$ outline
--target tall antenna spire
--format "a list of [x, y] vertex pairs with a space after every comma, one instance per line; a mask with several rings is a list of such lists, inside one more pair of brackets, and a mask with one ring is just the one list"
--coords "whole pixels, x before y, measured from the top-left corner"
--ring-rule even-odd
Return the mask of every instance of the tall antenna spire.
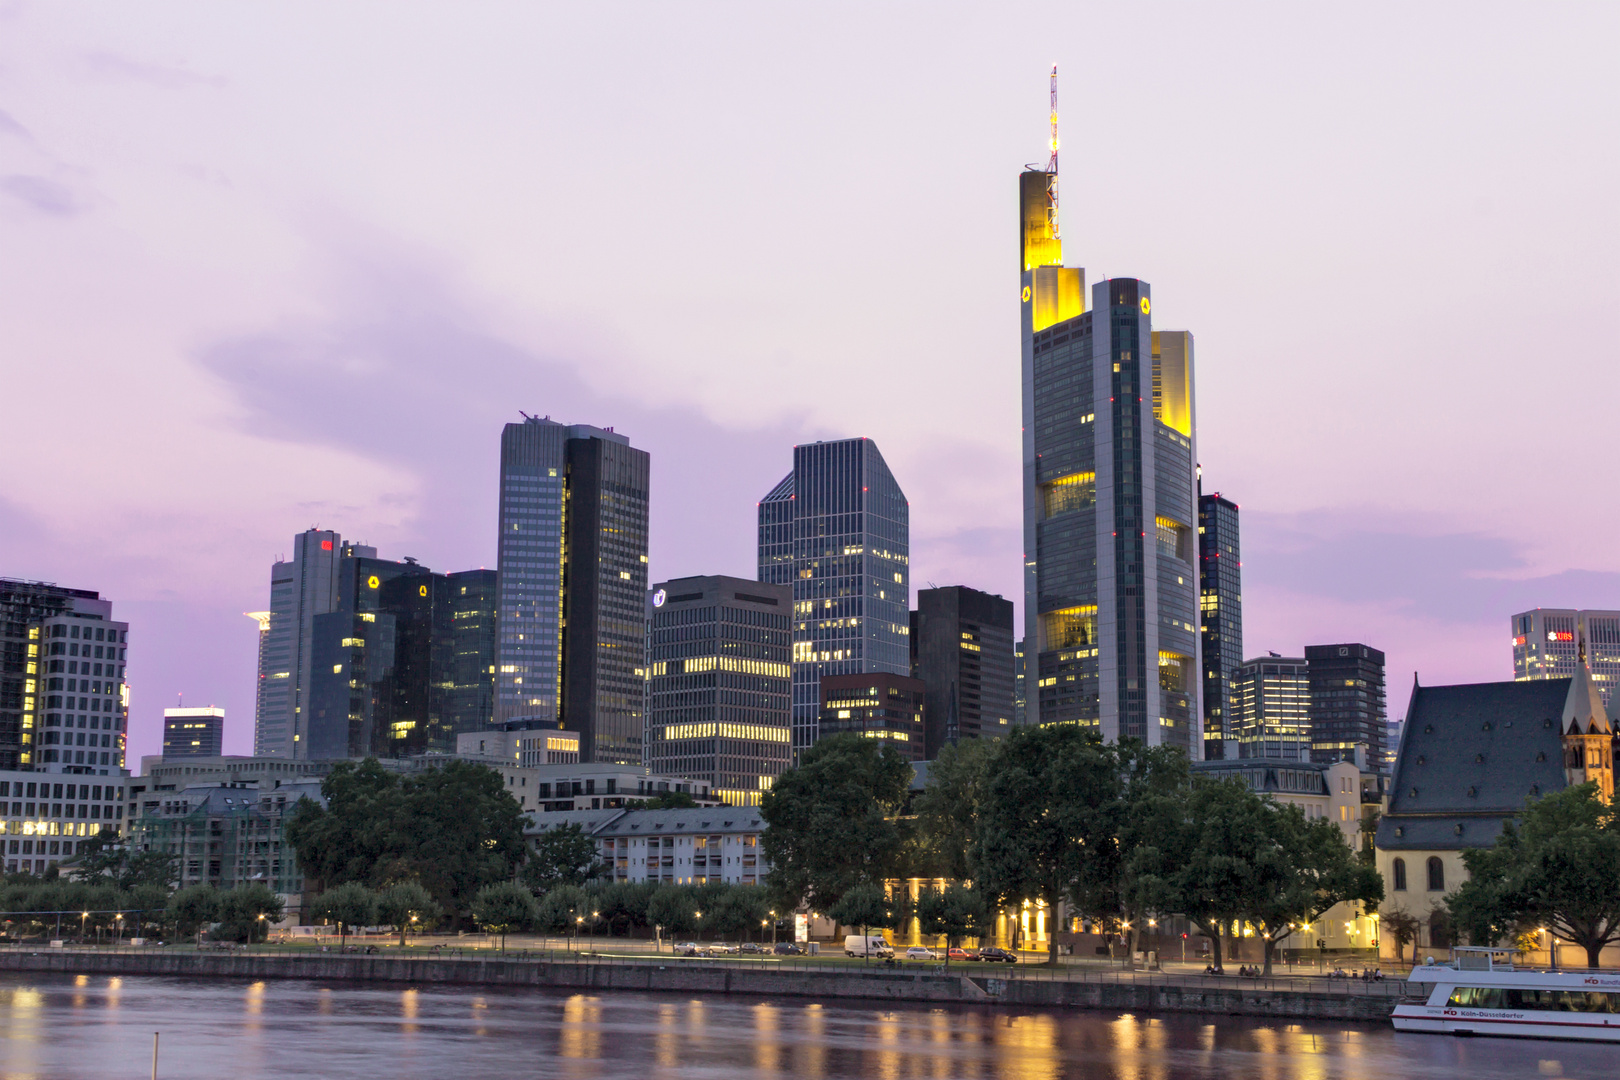
[[1058, 184], [1058, 165], [1059, 143], [1057, 95], [1057, 65], [1053, 64], [1050, 78], [1050, 156], [1047, 171], [1051, 177], [1048, 187], [1049, 196], [1048, 217], [1052, 239], [1060, 239]]

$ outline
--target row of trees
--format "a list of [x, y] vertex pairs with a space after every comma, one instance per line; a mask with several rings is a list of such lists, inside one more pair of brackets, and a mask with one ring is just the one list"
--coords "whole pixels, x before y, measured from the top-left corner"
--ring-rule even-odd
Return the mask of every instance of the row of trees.
[[921, 899], [917, 913], [929, 933], [970, 933], [993, 911], [1041, 900], [1053, 911], [1061, 904], [1096, 925], [1125, 934], [1133, 950], [1141, 927], [1153, 916], [1183, 915], [1216, 942], [1215, 963], [1220, 965], [1222, 937], [1233, 923], [1250, 923], [1262, 935], [1268, 972], [1277, 946], [1339, 902], [1356, 901], [1373, 908], [1383, 898], [1382, 882], [1368, 859], [1356, 856], [1337, 825], [1256, 794], [1240, 781], [1195, 777], [1182, 752], [1126, 739], [1110, 744], [1075, 724], [1016, 729], [1000, 742], [968, 741], [944, 750], [930, 768], [928, 787], [908, 806], [910, 767], [890, 746], [853, 736], [823, 740], [806, 751], [800, 767], [783, 775], [762, 802], [769, 889], [783, 903], [803, 902], [847, 925], [883, 925], [898, 917], [884, 883], [907, 877], [940, 878], [959, 883], [950, 891]]
[[185, 938], [211, 926], [215, 939], [244, 942], [264, 940], [268, 926], [283, 917], [283, 900], [261, 884], [227, 891], [200, 884], [172, 892], [167, 884], [141, 880], [127, 886], [106, 875], [86, 876], [80, 879], [30, 880], [19, 875], [0, 885], [0, 904], [14, 936], [62, 932], [84, 935], [159, 936], [170, 932]]

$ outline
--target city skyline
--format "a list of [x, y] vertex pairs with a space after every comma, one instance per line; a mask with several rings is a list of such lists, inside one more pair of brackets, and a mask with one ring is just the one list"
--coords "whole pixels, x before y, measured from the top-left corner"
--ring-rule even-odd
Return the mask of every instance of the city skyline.
[[[1384, 39], [1377, 14], [1270, 21], [1186, 11], [1175, 21], [1103, 10], [1053, 17], [1035, 55], [1003, 28], [960, 26], [903, 65], [904, 19], [877, 15], [869, 47], [820, 42], [780, 55], [787, 91], [744, 102], [657, 58], [668, 25], [653, 17], [623, 39], [625, 92], [566, 115], [482, 112], [492, 83], [421, 83], [481, 120], [472, 140], [435, 116], [424, 130], [448, 143], [442, 155], [393, 133], [416, 91], [391, 104], [361, 93], [350, 113], [326, 108], [358, 85], [396, 85], [395, 50], [375, 50], [362, 75], [273, 22], [181, 25], [160, 12], [121, 24], [31, 8], [8, 23], [0, 200], [13, 274], [6, 368], [30, 400], [74, 399], [90, 435], [58, 445], [45, 413], [16, 418], [20, 446], [53, 447], [50, 467], [13, 470], [0, 488], [0, 573], [99, 591], [139, 633], [130, 671], [132, 760], [156, 750], [163, 708], [178, 690], [228, 709], [227, 749], [250, 746], [256, 629], [240, 612], [263, 609], [263, 568], [295, 533], [316, 524], [439, 567], [496, 566], [493, 431], [518, 408], [613, 425], [654, 456], [649, 575], [752, 574], [752, 508], [791, 445], [875, 432], [912, 502], [913, 590], [929, 580], [1020, 597], [1015, 368], [1008, 337], [1006, 169], [1040, 155], [1046, 66], [1062, 64], [1074, 124], [1145, 55], [1088, 43], [1153, 38], [1166, 77], [1149, 86], [1130, 148], [1104, 161], [1072, 142], [1065, 205], [1106, 205], [1139, 192], [1141, 214], [1069, 216], [1064, 227], [1094, 273], [1154, 281], [1166, 323], [1199, 331], [1200, 456], [1243, 511], [1245, 648], [1253, 655], [1307, 641], [1367, 641], [1386, 652], [1391, 685], [1511, 678], [1506, 616], [1538, 607], [1620, 608], [1620, 575], [1602, 502], [1589, 529], [1526, 533], [1515, 522], [1573, 504], [1583, 489], [1513, 449], [1512, 431], [1601, 425], [1614, 394], [1613, 325], [1615, 157], [1600, 63], [1577, 55], [1612, 36], [1612, 11], [1529, 20], [1479, 13], [1463, 41], [1439, 12], [1416, 13], [1399, 43]], [[1503, 318], [1534, 274], [1563, 281], [1556, 376], [1525, 378], [1523, 321]], [[914, 199], [922, 265], [897, 276], [860, 258], [879, 222], [872, 191], [902, 183]], [[782, 272], [767, 288], [742, 273], [721, 224], [752, 217], [773, 222]], [[768, 15], [732, 28], [698, 16], [719, 43], [703, 56], [728, 81], [752, 45], [777, 53], [784, 27]], [[639, 258], [682, 256], [683, 273], [607, 291], [595, 285], [632, 235]], [[607, 145], [643, 154], [610, 202], [579, 201]], [[809, 92], [826, 48], [851, 58], [851, 84]], [[1186, 145], [1198, 168], [1143, 170], [1149, 145]], [[1285, 42], [1301, 34], [1341, 42], [1317, 73]], [[607, 53], [595, 45], [538, 80], [576, 78]], [[678, 147], [651, 88], [694, 127]], [[1413, 266], [1425, 282], [1422, 304], [1392, 299]], [[982, 64], [942, 64], [972, 34]], [[389, 30], [405, 42], [433, 36], [409, 16]], [[553, 41], [590, 27], [536, 16]], [[284, 89], [282, 71], [309, 58], [307, 86]], [[359, 25], [338, 18], [331, 42], [358, 41]], [[229, 134], [280, 117], [253, 145]], [[90, 321], [73, 317], [88, 296], [110, 298]], [[516, 71], [513, 55], [487, 49], [491, 71]], [[525, 100], [576, 100], [539, 84]], [[716, 185], [717, 159], [744, 172]]]

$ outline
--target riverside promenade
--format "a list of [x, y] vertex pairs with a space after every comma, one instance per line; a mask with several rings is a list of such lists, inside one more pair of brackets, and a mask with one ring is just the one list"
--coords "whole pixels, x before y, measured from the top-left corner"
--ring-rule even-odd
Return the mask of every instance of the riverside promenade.
[[549, 989], [595, 993], [643, 991], [895, 1001], [1361, 1021], [1384, 1021], [1406, 993], [1406, 981], [1364, 982], [1295, 975], [1263, 979], [1036, 964], [1002, 966], [918, 964], [893, 967], [783, 958], [685, 958], [559, 951], [504, 954], [482, 949], [440, 954], [407, 954], [167, 948], [42, 948], [32, 946], [0, 949], [0, 972], [43, 972], [105, 976], [309, 980], [321, 982], [379, 982]]

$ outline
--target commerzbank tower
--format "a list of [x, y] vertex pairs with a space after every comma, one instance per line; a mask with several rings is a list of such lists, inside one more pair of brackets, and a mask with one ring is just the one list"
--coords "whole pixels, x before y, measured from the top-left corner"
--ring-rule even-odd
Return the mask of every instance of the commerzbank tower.
[[1056, 68], [1052, 69], [1051, 156], [1045, 167], [1029, 166], [1019, 176], [1027, 723], [1076, 722], [1096, 729], [1109, 741], [1126, 737], [1182, 747], [1195, 759], [1202, 758], [1195, 416], [1192, 336], [1188, 331], [1154, 329], [1154, 298], [1148, 282], [1126, 277], [1101, 280], [1087, 292], [1084, 269], [1064, 265], [1059, 217]]

